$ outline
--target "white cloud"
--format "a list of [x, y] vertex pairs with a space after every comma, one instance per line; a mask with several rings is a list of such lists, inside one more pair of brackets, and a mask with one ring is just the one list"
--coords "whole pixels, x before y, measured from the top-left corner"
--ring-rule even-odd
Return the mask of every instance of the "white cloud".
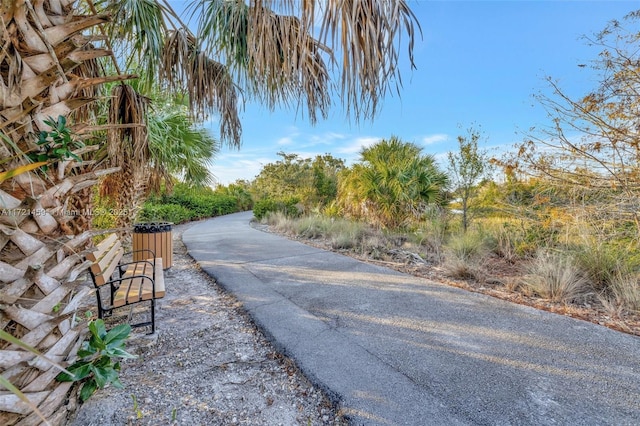
[[264, 165], [272, 160], [262, 159], [252, 159], [227, 162], [224, 164], [220, 164], [216, 162], [210, 167], [211, 171], [215, 178], [216, 182], [222, 185], [227, 185], [234, 182], [239, 179], [251, 180], [258, 174]]
[[278, 146], [284, 146], [293, 144], [293, 139], [290, 137], [288, 136], [278, 139], [276, 142]]
[[350, 143], [336, 149], [336, 152], [340, 154], [355, 154], [361, 151], [362, 148], [370, 147], [381, 140], [383, 138], [375, 137], [359, 137], [354, 140]]
[[317, 145], [332, 145], [337, 141], [346, 139], [347, 137], [346, 135], [334, 132], [325, 132], [327, 133], [309, 135], [308, 140], [309, 143], [304, 146], [309, 147]]
[[446, 141], [450, 138], [447, 134], [439, 133], [437, 134], [429, 135], [424, 137], [422, 140], [422, 144], [426, 146], [427, 145], [437, 144], [437, 143]]

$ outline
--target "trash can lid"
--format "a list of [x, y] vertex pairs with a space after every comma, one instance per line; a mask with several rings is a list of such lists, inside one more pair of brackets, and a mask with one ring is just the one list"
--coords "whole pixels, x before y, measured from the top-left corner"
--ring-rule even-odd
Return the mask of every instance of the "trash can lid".
[[134, 229], [134, 232], [139, 233], [150, 233], [167, 232], [172, 230], [171, 225], [172, 227], [172, 222], [152, 222], [148, 223], [138, 223], [133, 225]]

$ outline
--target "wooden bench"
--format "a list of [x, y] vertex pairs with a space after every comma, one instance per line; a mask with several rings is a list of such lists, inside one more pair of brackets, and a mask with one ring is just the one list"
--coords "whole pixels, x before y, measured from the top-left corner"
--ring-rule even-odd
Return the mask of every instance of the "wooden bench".
[[[150, 320], [137, 323], [130, 326], [135, 327], [151, 326], [151, 334], [155, 333], [155, 300], [165, 296], [165, 290], [162, 258], [156, 258], [154, 252], [148, 249], [125, 253], [123, 248], [116, 234], [111, 234], [86, 255], [87, 260], [93, 262], [89, 270], [96, 290], [99, 319], [112, 315], [115, 308], [125, 307], [148, 301], [150, 305]], [[122, 257], [139, 252], [148, 252], [149, 254], [146, 260], [125, 262]]]

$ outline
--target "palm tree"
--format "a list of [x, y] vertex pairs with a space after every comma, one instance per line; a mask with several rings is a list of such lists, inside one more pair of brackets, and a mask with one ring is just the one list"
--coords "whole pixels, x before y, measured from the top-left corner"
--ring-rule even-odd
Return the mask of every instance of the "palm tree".
[[[74, 321], [75, 311], [87, 292], [71, 284], [85, 268], [81, 253], [90, 240], [87, 216], [71, 210], [90, 200], [90, 187], [106, 175], [121, 170], [120, 188], [131, 201], [144, 189], [152, 140], [147, 129], [148, 91], [137, 91], [126, 82], [142, 74], [162, 91], [171, 90], [186, 94], [192, 116], [201, 119], [213, 113], [219, 117], [221, 142], [239, 146], [242, 133], [238, 114], [243, 98], [263, 101], [267, 107], [305, 105], [310, 121], [325, 116], [336, 95], [356, 119], [374, 117], [381, 97], [400, 83], [397, 46], [401, 33], [408, 34], [410, 59], [417, 22], [403, 0], [329, 0], [319, 5], [312, 1], [232, 0], [200, 1], [193, 6], [201, 15], [198, 33], [193, 35], [164, 0], [83, 1], [67, 0], [3, 0], [0, 10], [3, 23], [0, 53], [0, 229], [0, 276], [1, 328], [58, 361], [72, 360], [84, 332]], [[63, 423], [65, 416], [64, 402], [70, 386], [54, 382], [55, 372], [44, 362], [25, 363], [34, 356], [10, 342], [0, 345], [1, 375], [12, 382], [54, 424]], [[0, 391], [0, 424], [38, 423], [32, 408], [17, 401], [15, 394]], [[110, 147], [105, 161], [97, 161], [95, 141], [106, 141]], [[110, 95], [102, 92], [103, 84], [116, 82]], [[99, 111], [107, 111], [107, 120], [98, 118]], [[99, 101], [109, 99], [108, 109]]]
[[[80, 252], [89, 242], [91, 234], [78, 232], [87, 224], [85, 216], [73, 210], [76, 197], [112, 169], [95, 170], [89, 156], [94, 149], [88, 142], [92, 135], [92, 104], [101, 84], [133, 77], [125, 74], [103, 76], [98, 60], [110, 54], [108, 50], [94, 47], [92, 37], [83, 34], [84, 30], [107, 23], [108, 15], [73, 16], [73, 1], [19, 1], [3, 2], [0, 10], [3, 22], [0, 62], [0, 169], [3, 173], [0, 182], [0, 275], [1, 329], [57, 361], [71, 359], [84, 335], [74, 320], [76, 309], [89, 290], [71, 284], [85, 268]], [[19, 401], [13, 392], [0, 391], [0, 423], [10, 425], [22, 420], [28, 425], [40, 422], [32, 407], [37, 408], [55, 424], [66, 415], [60, 407], [69, 390], [69, 385], [55, 382], [57, 371], [14, 343], [4, 341], [0, 346], [0, 363], [3, 377], [15, 385], [31, 405]]]
[[[193, 119], [202, 120], [215, 113], [220, 119], [219, 137], [221, 142], [237, 147], [241, 145], [241, 125], [238, 112], [242, 105], [240, 98], [257, 100], [272, 109], [278, 106], [304, 107], [310, 120], [314, 123], [320, 115], [325, 119], [334, 94], [340, 98], [348, 114], [358, 119], [374, 117], [381, 97], [389, 91], [391, 80], [398, 91], [402, 81], [397, 66], [399, 56], [397, 50], [402, 28], [408, 35], [410, 61], [413, 65], [412, 51], [417, 21], [403, 0], [391, 2], [384, 0], [327, 1], [318, 6], [312, 1], [301, 2], [290, 0], [251, 0], [248, 4], [240, 0], [194, 0], [190, 9], [198, 17], [197, 34], [193, 34], [165, 0], [125, 0], [114, 2], [100, 2], [95, 5], [116, 16], [108, 29], [118, 58], [126, 58], [119, 66], [144, 76], [137, 92], [145, 95], [160, 88], [183, 94], [188, 100]], [[112, 132], [111, 166], [120, 167], [122, 171], [105, 182], [102, 192], [123, 201], [142, 199], [150, 174], [147, 169], [148, 139], [141, 127], [134, 130], [127, 128]], [[114, 119], [121, 124], [140, 125], [147, 104], [131, 94], [123, 99], [132, 103], [120, 104], [118, 111], [127, 111]], [[332, 90], [331, 77], [338, 74], [338, 90]], [[129, 146], [137, 147], [128, 155], [116, 156], [115, 152], [125, 152]], [[120, 226], [127, 226], [128, 215], [120, 218]], [[135, 210], [132, 205], [120, 205], [120, 209]], [[340, 70], [335, 57], [342, 57]]]
[[347, 213], [355, 217], [365, 219], [384, 228], [394, 228], [406, 225], [420, 218], [427, 205], [439, 202], [447, 179], [445, 174], [439, 171], [433, 156], [421, 154], [422, 149], [413, 143], [404, 142], [396, 137], [392, 137], [388, 140], [382, 140], [369, 148], [363, 148], [360, 154], [360, 162], [355, 164], [341, 176], [338, 193], [338, 204]]
[[213, 138], [206, 129], [196, 127], [189, 118], [186, 109], [174, 106], [149, 115], [147, 124], [149, 137], [150, 160], [152, 171], [151, 188], [152, 192], [159, 192], [161, 182], [170, 187], [172, 181], [171, 176], [180, 176], [182, 181], [192, 186], [209, 186], [213, 181], [213, 177], [208, 167], [220, 148], [218, 141]]

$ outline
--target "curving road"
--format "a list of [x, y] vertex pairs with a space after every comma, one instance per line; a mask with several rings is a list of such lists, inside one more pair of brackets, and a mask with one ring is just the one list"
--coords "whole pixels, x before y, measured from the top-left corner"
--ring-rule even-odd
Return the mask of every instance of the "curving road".
[[244, 307], [278, 349], [294, 359], [306, 376], [335, 399], [354, 425], [640, 425], [640, 338], [604, 327], [431, 282], [256, 230], [250, 226], [251, 211], [211, 219], [194, 226], [182, 234], [185, 245], [201, 267], [243, 303]]

